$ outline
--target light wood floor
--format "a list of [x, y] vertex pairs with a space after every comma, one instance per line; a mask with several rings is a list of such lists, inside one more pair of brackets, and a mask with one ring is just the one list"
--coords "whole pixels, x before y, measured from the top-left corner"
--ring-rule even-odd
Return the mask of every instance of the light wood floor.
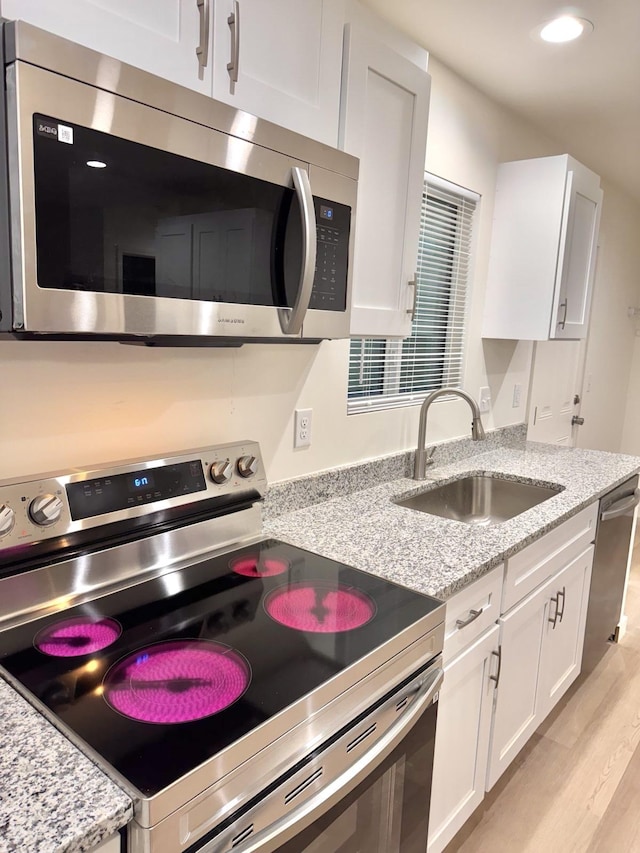
[[636, 539], [632, 572], [627, 598], [628, 629], [621, 642], [610, 646], [597, 668], [588, 676], [580, 676], [466, 824], [447, 847], [445, 853], [640, 853], [640, 545]]

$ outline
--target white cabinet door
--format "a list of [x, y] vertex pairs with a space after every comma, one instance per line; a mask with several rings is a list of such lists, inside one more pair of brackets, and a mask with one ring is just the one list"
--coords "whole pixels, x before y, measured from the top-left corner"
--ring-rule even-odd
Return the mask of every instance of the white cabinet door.
[[[207, 44], [210, 42], [210, 32], [204, 30], [206, 5], [199, 10], [195, 0], [135, 0], [39, 0], [1, 0], [0, 8], [3, 16], [12, 19], [21, 19], [48, 31], [187, 87], [210, 94], [211, 90], [211, 62], [203, 69], [196, 54], [202, 32]], [[206, 4], [214, 0], [204, 0]]]
[[580, 673], [589, 590], [594, 550], [592, 546], [571, 563], [554, 578], [549, 618], [544, 625], [545, 633], [540, 673], [538, 712], [541, 721], [545, 718]]
[[411, 312], [414, 290], [409, 284], [415, 276], [423, 185], [430, 88], [430, 77], [426, 72], [382, 43], [362, 24], [348, 24], [345, 30], [340, 138], [340, 147], [360, 158], [357, 220], [355, 240], [351, 334], [355, 337], [405, 337], [411, 333]]
[[594, 275], [602, 193], [598, 186], [594, 186], [594, 175], [576, 163], [570, 159], [570, 168], [567, 174], [559, 256], [554, 305], [555, 312], [549, 336], [555, 339], [577, 339], [587, 337], [589, 313]]
[[339, 111], [344, 0], [214, 0], [213, 96], [248, 112], [334, 146], [337, 144]]
[[496, 662], [499, 628], [495, 625], [446, 666], [443, 685], [440, 694], [435, 745], [433, 779], [429, 823], [428, 853], [440, 853], [484, 797], [491, 717], [495, 680]]
[[567, 154], [500, 164], [498, 172], [484, 315], [483, 337], [535, 340], [584, 338], [587, 334], [602, 195], [599, 177]]
[[120, 853], [121, 849], [121, 839], [120, 835], [115, 835], [104, 841], [96, 847], [92, 848], [92, 853]]
[[593, 545], [572, 560], [500, 619], [501, 670], [493, 719], [487, 785], [487, 791], [491, 788], [580, 672], [591, 569], [593, 558]]
[[500, 620], [501, 671], [493, 719], [487, 783], [487, 790], [490, 790], [535, 730], [540, 722], [537, 716], [537, 685], [545, 626], [550, 598], [550, 580], [539, 589], [532, 593]]

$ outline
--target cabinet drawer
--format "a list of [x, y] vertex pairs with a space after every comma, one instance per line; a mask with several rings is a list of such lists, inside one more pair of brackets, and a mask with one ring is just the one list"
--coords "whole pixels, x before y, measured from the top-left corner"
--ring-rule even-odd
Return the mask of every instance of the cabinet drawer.
[[503, 614], [540, 584], [586, 549], [595, 539], [598, 511], [598, 503], [596, 502], [545, 535], [509, 559], [506, 564], [501, 610]]
[[445, 664], [476, 639], [492, 624], [499, 618], [504, 565], [501, 564], [447, 600], [443, 657]]

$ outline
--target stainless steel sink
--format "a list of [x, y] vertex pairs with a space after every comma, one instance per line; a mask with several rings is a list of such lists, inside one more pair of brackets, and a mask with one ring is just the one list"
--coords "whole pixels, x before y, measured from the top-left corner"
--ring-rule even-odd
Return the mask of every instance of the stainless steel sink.
[[473, 525], [488, 526], [508, 520], [552, 497], [563, 489], [563, 487], [544, 487], [516, 480], [505, 479], [486, 475], [475, 475], [462, 478], [394, 502], [400, 506]]

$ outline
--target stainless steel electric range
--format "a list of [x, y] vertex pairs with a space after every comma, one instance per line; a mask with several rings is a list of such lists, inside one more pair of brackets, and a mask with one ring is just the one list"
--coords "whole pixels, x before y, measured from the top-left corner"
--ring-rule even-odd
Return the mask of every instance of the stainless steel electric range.
[[434, 737], [441, 669], [444, 604], [371, 575], [261, 535], [261, 503], [267, 484], [257, 443], [246, 441], [166, 456], [0, 483], [0, 663], [6, 678], [133, 797], [135, 817], [125, 838], [128, 853], [216, 853], [240, 851], [425, 853]]

